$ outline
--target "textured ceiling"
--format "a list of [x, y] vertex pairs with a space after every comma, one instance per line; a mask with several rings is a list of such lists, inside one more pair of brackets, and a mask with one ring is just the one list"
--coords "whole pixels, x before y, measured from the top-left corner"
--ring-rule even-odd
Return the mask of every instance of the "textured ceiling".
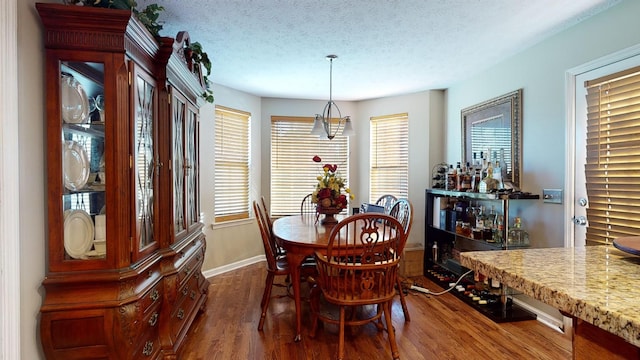
[[333, 69], [333, 100], [361, 100], [449, 87], [585, 19], [616, 4], [622, 0], [293, 0], [138, 0], [138, 9], [154, 2], [164, 7], [160, 20], [165, 25], [160, 35], [173, 36], [182, 30], [188, 31], [192, 41], [200, 42], [212, 61], [211, 81], [262, 97], [308, 99], [327, 99], [329, 95], [329, 62], [324, 59], [327, 54], [337, 54]]

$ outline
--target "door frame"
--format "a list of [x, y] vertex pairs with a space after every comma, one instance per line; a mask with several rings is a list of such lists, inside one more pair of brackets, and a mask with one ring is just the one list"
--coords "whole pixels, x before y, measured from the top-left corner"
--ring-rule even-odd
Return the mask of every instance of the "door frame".
[[[576, 94], [575, 89], [577, 76], [584, 73], [633, 57], [640, 55], [640, 44], [638, 44], [588, 62], [565, 71], [565, 112], [566, 116], [565, 133], [566, 140], [565, 145], [566, 162], [565, 173], [564, 196], [563, 200], [564, 206], [564, 213], [568, 216], [574, 216], [576, 203], [574, 186], [576, 166], [575, 158], [576, 130], [576, 114], [575, 110], [576, 102]], [[566, 222], [564, 236], [564, 247], [575, 247], [575, 231], [573, 222]]]
[[0, 77], [4, 91], [0, 90], [0, 106], [3, 110], [0, 114], [0, 236], [0, 303], [0, 312], [4, 318], [0, 322], [0, 359], [19, 359], [21, 352], [21, 337], [22, 329], [20, 320], [21, 316], [20, 307], [20, 263], [19, 178], [14, 174], [19, 174], [18, 147], [19, 130], [18, 99], [19, 90], [18, 81], [18, 56], [5, 54], [18, 54], [17, 47], [17, 10], [18, 0], [11, 0], [0, 3], [0, 27], [4, 36], [0, 37], [0, 47], [5, 55], [0, 63]]

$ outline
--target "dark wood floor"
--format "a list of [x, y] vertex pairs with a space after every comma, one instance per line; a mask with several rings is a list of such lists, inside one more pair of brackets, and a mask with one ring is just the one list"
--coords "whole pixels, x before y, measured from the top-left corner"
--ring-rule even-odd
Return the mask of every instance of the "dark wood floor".
[[[260, 263], [211, 278], [206, 312], [198, 316], [188, 335], [179, 358], [184, 360], [209, 359], [334, 359], [337, 351], [337, 329], [327, 326], [320, 328], [315, 339], [308, 337], [308, 326], [303, 328], [303, 337], [301, 342], [293, 342], [295, 327], [295, 309], [292, 299], [285, 297], [272, 297], [263, 332], [257, 330], [260, 313], [259, 305], [264, 287], [265, 265]], [[411, 292], [407, 299], [412, 320], [405, 323], [399, 301], [394, 302], [392, 315], [401, 359], [495, 359], [547, 359], [554, 360], [571, 358], [571, 339], [535, 320], [510, 323], [497, 324], [486, 318], [452, 295], [432, 296]], [[346, 359], [391, 359], [386, 332], [378, 332], [373, 324], [369, 324], [346, 333]], [[422, 285], [436, 291], [438, 286], [423, 278], [419, 278]], [[308, 303], [304, 303], [303, 325], [308, 325], [309, 317]], [[274, 295], [286, 295], [285, 288], [274, 288]]]

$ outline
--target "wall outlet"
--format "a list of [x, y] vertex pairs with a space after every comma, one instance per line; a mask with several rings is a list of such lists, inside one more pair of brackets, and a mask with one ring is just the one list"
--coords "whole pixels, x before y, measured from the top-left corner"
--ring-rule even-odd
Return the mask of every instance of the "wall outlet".
[[543, 202], [547, 203], [551, 203], [562, 204], [563, 195], [563, 191], [560, 189], [543, 189]]

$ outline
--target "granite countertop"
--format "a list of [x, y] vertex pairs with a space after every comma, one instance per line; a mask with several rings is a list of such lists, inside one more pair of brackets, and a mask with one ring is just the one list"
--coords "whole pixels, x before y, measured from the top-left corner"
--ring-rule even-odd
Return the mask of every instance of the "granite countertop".
[[640, 257], [621, 252], [612, 246], [603, 245], [572, 248], [555, 248], [464, 252], [460, 254], [462, 265], [479, 272], [529, 296], [623, 338], [630, 343], [640, 347]]

